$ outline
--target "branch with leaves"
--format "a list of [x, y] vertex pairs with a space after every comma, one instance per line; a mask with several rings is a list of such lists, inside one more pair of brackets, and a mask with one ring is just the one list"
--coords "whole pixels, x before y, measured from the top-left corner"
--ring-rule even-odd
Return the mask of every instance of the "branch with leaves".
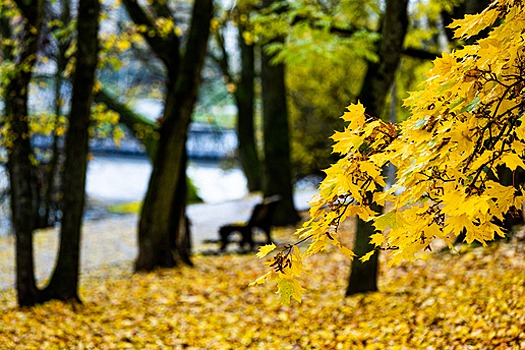
[[[372, 221], [377, 232], [371, 236], [371, 243], [378, 249], [389, 250], [389, 265], [415, 259], [438, 238], [453, 248], [454, 239], [463, 231], [466, 243], [477, 241], [484, 245], [497, 236], [504, 236], [505, 232], [498, 224], [507, 213], [520, 209], [524, 201], [524, 181], [516, 176], [525, 170], [525, 47], [523, 43], [525, 16], [524, 6], [521, 1], [501, 0], [495, 2], [480, 14], [468, 16], [451, 24], [457, 38], [466, 39], [486, 29], [492, 29], [487, 37], [436, 60], [422, 89], [409, 95], [404, 104], [411, 110], [411, 117], [397, 127], [367, 115], [360, 104], [351, 105], [342, 118], [350, 124], [343, 131], [334, 133], [334, 151], [343, 157], [326, 171], [326, 177], [319, 186], [319, 194], [311, 201], [310, 218], [296, 234], [299, 240], [308, 238], [310, 242], [307, 250], [301, 251], [296, 244], [284, 247], [269, 264], [274, 269], [253, 283], [260, 284], [269, 279], [277, 281], [282, 301], [286, 303], [293, 297], [299, 300], [302, 293], [300, 282], [303, 259], [326, 248], [328, 244], [337, 245], [346, 256], [353, 257], [353, 252], [339, 242], [338, 226], [349, 216], [357, 215], [363, 220]], [[389, 162], [397, 168], [397, 180], [388, 190], [375, 191], [386, 184], [380, 170]], [[513, 184], [507, 184], [497, 176], [502, 167], [513, 173]], [[382, 214], [370, 210], [373, 203], [383, 206], [388, 203], [389, 212]], [[263, 257], [273, 251], [276, 247], [264, 246], [257, 256]], [[360, 259], [365, 262], [373, 254], [373, 250]]]

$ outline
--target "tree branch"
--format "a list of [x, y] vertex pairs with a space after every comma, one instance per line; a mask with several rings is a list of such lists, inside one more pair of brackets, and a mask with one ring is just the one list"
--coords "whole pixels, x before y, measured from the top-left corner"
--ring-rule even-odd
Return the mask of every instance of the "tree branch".
[[158, 125], [153, 121], [135, 112], [126, 105], [120, 102], [102, 87], [95, 95], [95, 102], [105, 104], [108, 109], [112, 110], [120, 115], [119, 123], [124, 124], [142, 144], [145, 148], [150, 159], [154, 159], [154, 155], [157, 147], [157, 141], [152, 132], [144, 135], [139, 135], [139, 132], [136, 126], [141, 125], [146, 126], [152, 129], [151, 131], [154, 132], [158, 129]]
[[223, 75], [227, 79], [226, 83], [233, 83], [237, 84], [238, 82], [234, 79], [229, 67], [229, 55], [225, 47], [225, 43], [224, 36], [218, 31], [216, 31], [214, 37], [219, 47], [221, 53], [221, 57], [214, 55], [210, 54], [211, 58], [216, 62], [220, 69]]
[[425, 60], [433, 60], [441, 56], [441, 53], [439, 53], [431, 52], [426, 50], [410, 47], [403, 49], [403, 55], [408, 56], [414, 58]]
[[180, 43], [178, 38], [174, 33], [164, 38], [159, 36], [153, 20], [149, 17], [141, 6], [136, 0], [122, 0], [125, 6], [129, 15], [135, 24], [138, 25], [146, 26], [147, 30], [147, 33], [141, 33], [143, 37], [150, 47], [166, 66], [177, 70], [180, 59], [179, 51]]
[[[441, 53], [437, 53], [417, 48], [409, 47], [403, 50], [403, 55], [424, 60], [433, 60], [441, 56]], [[336, 35], [340, 37], [347, 38], [352, 36], [361, 29], [351, 26], [341, 27], [331, 23], [328, 29], [329, 32]], [[292, 26], [303, 22], [309, 22], [311, 27], [315, 29], [324, 29], [325, 26], [312, 22], [312, 19], [305, 16], [295, 16], [291, 23]]]
[[[193, 10], [189, 32], [187, 38], [187, 42], [179, 73], [181, 78], [177, 83], [182, 87], [198, 87], [197, 83], [200, 78], [200, 71], [207, 47], [210, 29], [210, 24], [213, 11], [213, 4], [212, 0], [195, 1]], [[202, 57], [202, 62], [195, 62], [195, 57], [199, 58]]]

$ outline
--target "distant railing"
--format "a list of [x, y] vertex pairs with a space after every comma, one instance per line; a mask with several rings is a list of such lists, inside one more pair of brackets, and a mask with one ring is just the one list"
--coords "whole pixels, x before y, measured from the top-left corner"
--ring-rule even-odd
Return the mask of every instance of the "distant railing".
[[[221, 159], [233, 157], [237, 148], [237, 136], [234, 130], [230, 129], [221, 129], [205, 124], [198, 124], [191, 124], [186, 146], [189, 159]], [[90, 151], [94, 154], [110, 154], [119, 155], [142, 156], [146, 155], [144, 148], [138, 140], [130, 135], [126, 135], [120, 140], [120, 144], [118, 147], [112, 138], [94, 138], [90, 140]], [[52, 137], [44, 135], [34, 135], [31, 140], [33, 147], [41, 149], [47, 149], [51, 147], [52, 143]], [[63, 140], [60, 140], [59, 148], [63, 146]]]

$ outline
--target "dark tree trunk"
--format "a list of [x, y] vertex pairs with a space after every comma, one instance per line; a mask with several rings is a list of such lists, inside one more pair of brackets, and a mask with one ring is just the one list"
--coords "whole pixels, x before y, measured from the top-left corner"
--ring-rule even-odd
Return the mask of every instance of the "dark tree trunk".
[[369, 62], [366, 76], [358, 98], [363, 103], [366, 108], [366, 113], [375, 116], [381, 117], [384, 111], [387, 96], [392, 86], [402, 53], [403, 44], [408, 25], [407, 6], [407, 0], [397, 0], [399, 1], [388, 0], [386, 6], [383, 22], [381, 26], [382, 38], [378, 43], [378, 50], [379, 62]]
[[82, 217], [84, 211], [85, 197], [85, 188], [88, 152], [89, 130], [95, 72], [98, 61], [98, 29], [100, 6], [99, 0], [80, 0], [77, 21], [77, 42], [76, 65], [73, 81], [73, 90], [68, 129], [65, 142], [65, 161], [63, 181], [64, 196], [63, 200], [64, 212], [62, 220], [59, 252], [58, 259], [51, 281], [44, 291], [44, 299], [57, 299], [71, 301], [80, 301], [78, 296], [79, 264]]
[[171, 228], [178, 225], [179, 217], [173, 218], [172, 208], [180, 174], [180, 167], [183, 161], [184, 143], [180, 140], [185, 140], [190, 117], [188, 114], [186, 125], [179, 124], [175, 127], [176, 121], [183, 122], [175, 103], [175, 87], [168, 85], [163, 120], [160, 130], [160, 137], [146, 196], [144, 200], [139, 222], [138, 238], [139, 248], [139, 254], [135, 264], [135, 271], [150, 271], [157, 267], [172, 267], [176, 265], [172, 250], [176, 240], [176, 232], [171, 231]]
[[[185, 53], [181, 60], [178, 52], [173, 56], [167, 49], [174, 51], [173, 45], [178, 51], [179, 43], [175, 34], [167, 39], [155, 36], [145, 37], [154, 52], [164, 63], [168, 72], [164, 113], [159, 133], [160, 137], [151, 175], [139, 222], [139, 255], [135, 263], [135, 271], [147, 271], [159, 267], [171, 267], [176, 265], [178, 257], [184, 263], [185, 255], [189, 256], [188, 248], [172, 246], [188, 239], [178, 237], [186, 221], [185, 213], [186, 197], [178, 197], [185, 194], [185, 179], [181, 178], [184, 173], [186, 164], [185, 145], [188, 129], [196, 98], [209, 35], [209, 26], [213, 11], [213, 0], [195, 0]], [[123, 0], [134, 23], [153, 27], [152, 22], [135, 0]], [[168, 9], [158, 4], [157, 14]]]
[[[359, 98], [365, 107], [368, 114], [380, 117], [383, 113], [387, 95], [392, 85], [402, 52], [404, 40], [408, 25], [408, 19], [407, 12], [408, 0], [387, 0], [386, 8], [381, 27], [382, 36], [378, 44], [378, 50], [379, 62], [369, 64]], [[378, 251], [372, 258], [364, 264], [355, 259], [352, 264], [346, 296], [358, 293], [377, 291]], [[375, 230], [370, 222], [364, 222], [358, 218], [357, 221], [354, 251], [359, 257], [375, 248], [369, 242], [370, 236]], [[372, 208], [377, 212], [382, 212], [382, 207], [377, 206]]]
[[187, 162], [187, 154], [184, 150], [181, 165], [179, 169], [180, 173], [178, 178], [177, 191], [174, 195], [171, 218], [173, 218], [170, 227], [171, 239], [170, 246], [175, 258], [175, 262], [181, 261], [187, 265], [193, 266], [191, 259], [191, 239], [190, 224], [186, 214], [187, 184], [186, 168]]
[[[377, 291], [377, 279], [379, 264], [378, 262], [379, 252], [376, 252], [368, 261], [363, 263], [356, 258], [352, 261], [349, 281], [346, 292], [346, 296], [350, 296], [356, 294]], [[375, 229], [370, 222], [364, 222], [358, 218], [357, 220], [355, 242], [353, 250], [355, 254], [359, 257], [374, 249], [375, 247], [369, 244], [370, 237], [375, 231]], [[382, 211], [382, 207], [376, 206], [372, 208], [378, 212]]]
[[[263, 187], [264, 196], [280, 195], [281, 200], [274, 214], [274, 224], [280, 226], [296, 224], [300, 219], [293, 202], [293, 189], [291, 173], [290, 141], [285, 79], [285, 67], [283, 63], [274, 64], [270, 63], [274, 55], [270, 55], [265, 52], [265, 45], [261, 51], [261, 72], [264, 142]], [[263, 0], [263, 6], [270, 7], [274, 0]]]
[[252, 192], [261, 190], [261, 167], [256, 144], [254, 117], [254, 104], [255, 100], [254, 83], [255, 72], [254, 71], [254, 46], [246, 44], [243, 38], [242, 34], [245, 29], [243, 25], [239, 24], [238, 33], [238, 37], [241, 55], [241, 77], [234, 95], [238, 110], [237, 132], [239, 145], [239, 159], [248, 183], [248, 190]]
[[35, 303], [36, 291], [34, 272], [34, 262], [32, 250], [33, 244], [34, 206], [33, 191], [33, 167], [30, 161], [30, 157], [32, 153], [29, 138], [21, 135], [28, 135], [29, 131], [28, 125], [24, 118], [27, 114], [27, 89], [30, 78], [25, 73], [15, 76], [6, 88], [6, 115], [10, 122], [10, 128], [9, 133], [13, 139], [13, 143], [8, 152], [8, 159], [7, 166], [10, 178], [10, 188], [12, 223], [16, 239], [16, 268], [18, 301], [20, 306], [28, 306]]
[[[60, 194], [62, 181], [63, 152], [59, 147], [60, 137], [57, 130], [62, 112], [61, 90], [64, 80], [63, 75], [69, 59], [65, 56], [71, 40], [63, 41], [57, 40], [57, 45], [58, 51], [55, 58], [57, 67], [54, 78], [54, 104], [55, 110], [53, 134], [52, 157], [49, 163], [46, 167], [45, 178], [45, 186], [42, 194], [43, 202], [40, 207], [40, 211], [36, 214], [40, 216], [40, 225], [46, 227], [53, 226], [58, 220], [57, 214], [60, 209]], [[60, 4], [60, 13], [59, 18], [65, 26], [71, 22], [69, 0], [62, 0]]]
[[295, 225], [300, 219], [293, 202], [293, 188], [292, 184], [288, 118], [286, 102], [285, 75], [284, 64], [271, 65], [271, 57], [263, 52], [262, 59], [261, 75], [263, 108], [264, 142], [264, 167], [263, 190], [265, 198], [276, 194], [282, 197], [274, 215], [274, 225]]
[[17, 65], [17, 69], [5, 88], [5, 110], [9, 127], [8, 136], [12, 141], [12, 145], [8, 150], [8, 159], [7, 164], [10, 180], [10, 190], [13, 227], [16, 239], [16, 286], [19, 305], [24, 306], [34, 305], [37, 301], [38, 293], [35, 282], [33, 252], [33, 235], [35, 190], [33, 181], [34, 171], [31, 161], [32, 152], [29, 138], [28, 113], [27, 103], [29, 86], [35, 61], [38, 39], [42, 23], [44, 2], [40, 0], [33, 1], [15, 1], [24, 18], [20, 50], [16, 55], [10, 54]]

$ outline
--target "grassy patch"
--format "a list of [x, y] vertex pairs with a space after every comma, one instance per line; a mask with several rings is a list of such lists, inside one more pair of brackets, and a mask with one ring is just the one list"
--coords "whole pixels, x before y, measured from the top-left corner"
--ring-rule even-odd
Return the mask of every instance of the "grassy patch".
[[130, 203], [126, 203], [112, 204], [107, 206], [107, 209], [109, 213], [116, 214], [138, 214], [140, 211], [142, 206], [142, 202], [128, 202]]
[[[108, 205], [107, 208], [108, 212], [114, 214], [139, 214], [142, 206], [142, 201], [138, 202], [132, 202], [112, 204]], [[198, 193], [198, 189], [193, 183], [190, 178], [187, 178], [188, 182], [187, 181], [188, 189], [188, 204], [202, 203], [204, 201], [199, 197]]]

